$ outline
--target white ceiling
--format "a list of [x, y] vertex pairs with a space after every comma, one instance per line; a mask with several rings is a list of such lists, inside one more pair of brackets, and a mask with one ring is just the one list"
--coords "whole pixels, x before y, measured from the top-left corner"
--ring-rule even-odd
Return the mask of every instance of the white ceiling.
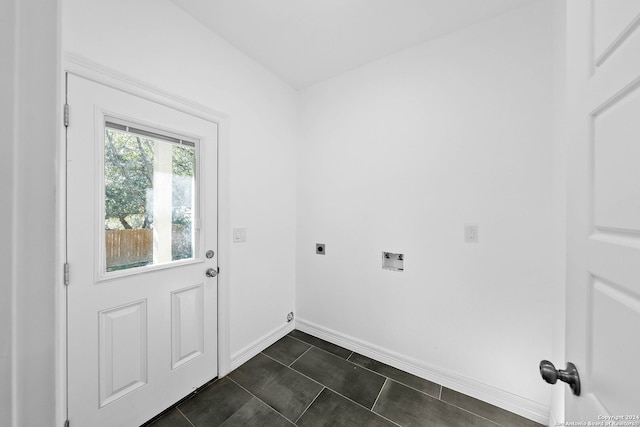
[[293, 87], [298, 89], [335, 76], [371, 61], [518, 7], [533, 0], [171, 0], [178, 6]]

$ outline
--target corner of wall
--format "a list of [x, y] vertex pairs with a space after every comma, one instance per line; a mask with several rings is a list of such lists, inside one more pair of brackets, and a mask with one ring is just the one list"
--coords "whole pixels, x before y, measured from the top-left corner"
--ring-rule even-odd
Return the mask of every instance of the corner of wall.
[[295, 322], [286, 323], [270, 331], [232, 355], [231, 356], [231, 360], [229, 372], [233, 371], [265, 349], [270, 346], [293, 330], [295, 329]]

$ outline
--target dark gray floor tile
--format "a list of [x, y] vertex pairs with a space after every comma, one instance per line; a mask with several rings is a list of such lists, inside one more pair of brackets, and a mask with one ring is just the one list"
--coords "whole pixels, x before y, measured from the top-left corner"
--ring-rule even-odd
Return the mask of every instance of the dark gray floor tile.
[[343, 359], [316, 348], [312, 348], [294, 363], [291, 367], [333, 390], [366, 407], [371, 408], [385, 380], [382, 376], [367, 370]]
[[282, 365], [263, 354], [259, 354], [228, 375], [228, 376], [290, 420], [296, 420], [320, 392], [323, 387], [290, 368]]
[[297, 423], [298, 426], [305, 427], [351, 427], [355, 426], [382, 427], [394, 426], [394, 424], [385, 419], [341, 396], [325, 388], [320, 395], [303, 415]]
[[252, 398], [236, 412], [224, 422], [221, 426], [226, 427], [263, 427], [267, 426], [272, 427], [290, 427], [294, 425], [271, 408], [267, 406], [256, 398]]
[[221, 424], [230, 417], [251, 399], [252, 396], [228, 378], [223, 378], [196, 394], [191, 398], [178, 405], [178, 409], [186, 416], [188, 420], [196, 426], [217, 426]]
[[388, 380], [385, 385], [377, 401], [373, 411], [403, 426], [416, 426], [479, 427], [496, 427], [496, 424], [442, 401], [391, 380]]
[[[391, 425], [412, 426], [472, 427], [541, 427], [541, 425], [497, 407], [446, 388], [442, 388], [442, 400], [437, 399], [438, 385], [361, 355], [353, 354], [349, 358], [350, 351], [299, 331], [294, 331], [223, 379], [204, 386], [192, 396], [145, 426], [153, 427], [226, 426], [292, 426], [297, 419], [300, 426], [387, 426]], [[291, 367], [285, 366], [293, 360]], [[373, 411], [367, 410], [374, 404]]]
[[366, 368], [397, 381], [398, 382], [409, 386], [432, 396], [438, 398], [440, 393], [440, 385], [427, 380], [423, 379], [411, 374], [362, 355], [355, 353], [350, 356], [348, 360], [358, 365]]
[[329, 342], [313, 336], [298, 330], [295, 330], [288, 334], [288, 335], [303, 341], [316, 347], [320, 348], [344, 359], [346, 359], [351, 353], [351, 351], [342, 347], [336, 345]]
[[148, 424], [145, 424], [145, 426], [152, 427], [191, 427], [191, 424], [177, 409], [173, 408], [165, 413], [159, 418]]
[[285, 336], [263, 351], [263, 353], [288, 366], [292, 363], [306, 351], [311, 347], [311, 345], [290, 337], [289, 336]]
[[528, 419], [482, 401], [447, 388], [443, 387], [442, 392], [441, 399], [463, 409], [486, 418], [506, 427], [542, 427], [542, 425]]

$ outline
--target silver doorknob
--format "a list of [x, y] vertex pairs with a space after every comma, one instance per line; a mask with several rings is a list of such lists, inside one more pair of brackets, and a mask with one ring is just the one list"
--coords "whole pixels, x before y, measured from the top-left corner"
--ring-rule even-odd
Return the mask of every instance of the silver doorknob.
[[206, 274], [207, 277], [215, 277], [219, 274], [218, 273], [217, 269], [212, 268], [208, 268], [210, 269], [207, 269]]
[[570, 387], [574, 395], [579, 396], [581, 391], [581, 387], [579, 375], [577, 369], [573, 363], [569, 362], [568, 361], [566, 370], [556, 370], [555, 366], [550, 362], [546, 360], [540, 361], [540, 372], [543, 379], [550, 384], [555, 384], [558, 379], [568, 384]]

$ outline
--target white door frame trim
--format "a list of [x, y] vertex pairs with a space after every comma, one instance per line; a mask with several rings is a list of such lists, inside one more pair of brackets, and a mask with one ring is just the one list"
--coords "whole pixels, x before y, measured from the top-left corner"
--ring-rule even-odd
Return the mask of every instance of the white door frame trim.
[[[63, 99], [66, 92], [66, 73], [72, 74], [177, 110], [214, 123], [218, 124], [218, 265], [220, 269], [218, 280], [218, 378], [229, 374], [231, 365], [230, 344], [230, 243], [231, 239], [230, 202], [230, 161], [229, 116], [223, 113], [161, 89], [75, 54], [65, 54], [62, 61], [62, 89]], [[57, 222], [58, 226], [57, 237], [61, 273], [56, 283], [65, 289], [57, 295], [58, 328], [56, 343], [56, 352], [58, 359], [56, 376], [58, 395], [56, 399], [57, 413], [65, 417], [67, 413], [67, 338], [66, 334], [67, 310], [66, 302], [67, 298], [62, 271], [66, 256], [67, 229], [66, 222], [66, 128], [62, 126], [59, 141], [58, 172], [59, 176], [58, 185], [61, 190], [57, 195]], [[73, 106], [70, 105], [70, 126], [73, 126]]]

